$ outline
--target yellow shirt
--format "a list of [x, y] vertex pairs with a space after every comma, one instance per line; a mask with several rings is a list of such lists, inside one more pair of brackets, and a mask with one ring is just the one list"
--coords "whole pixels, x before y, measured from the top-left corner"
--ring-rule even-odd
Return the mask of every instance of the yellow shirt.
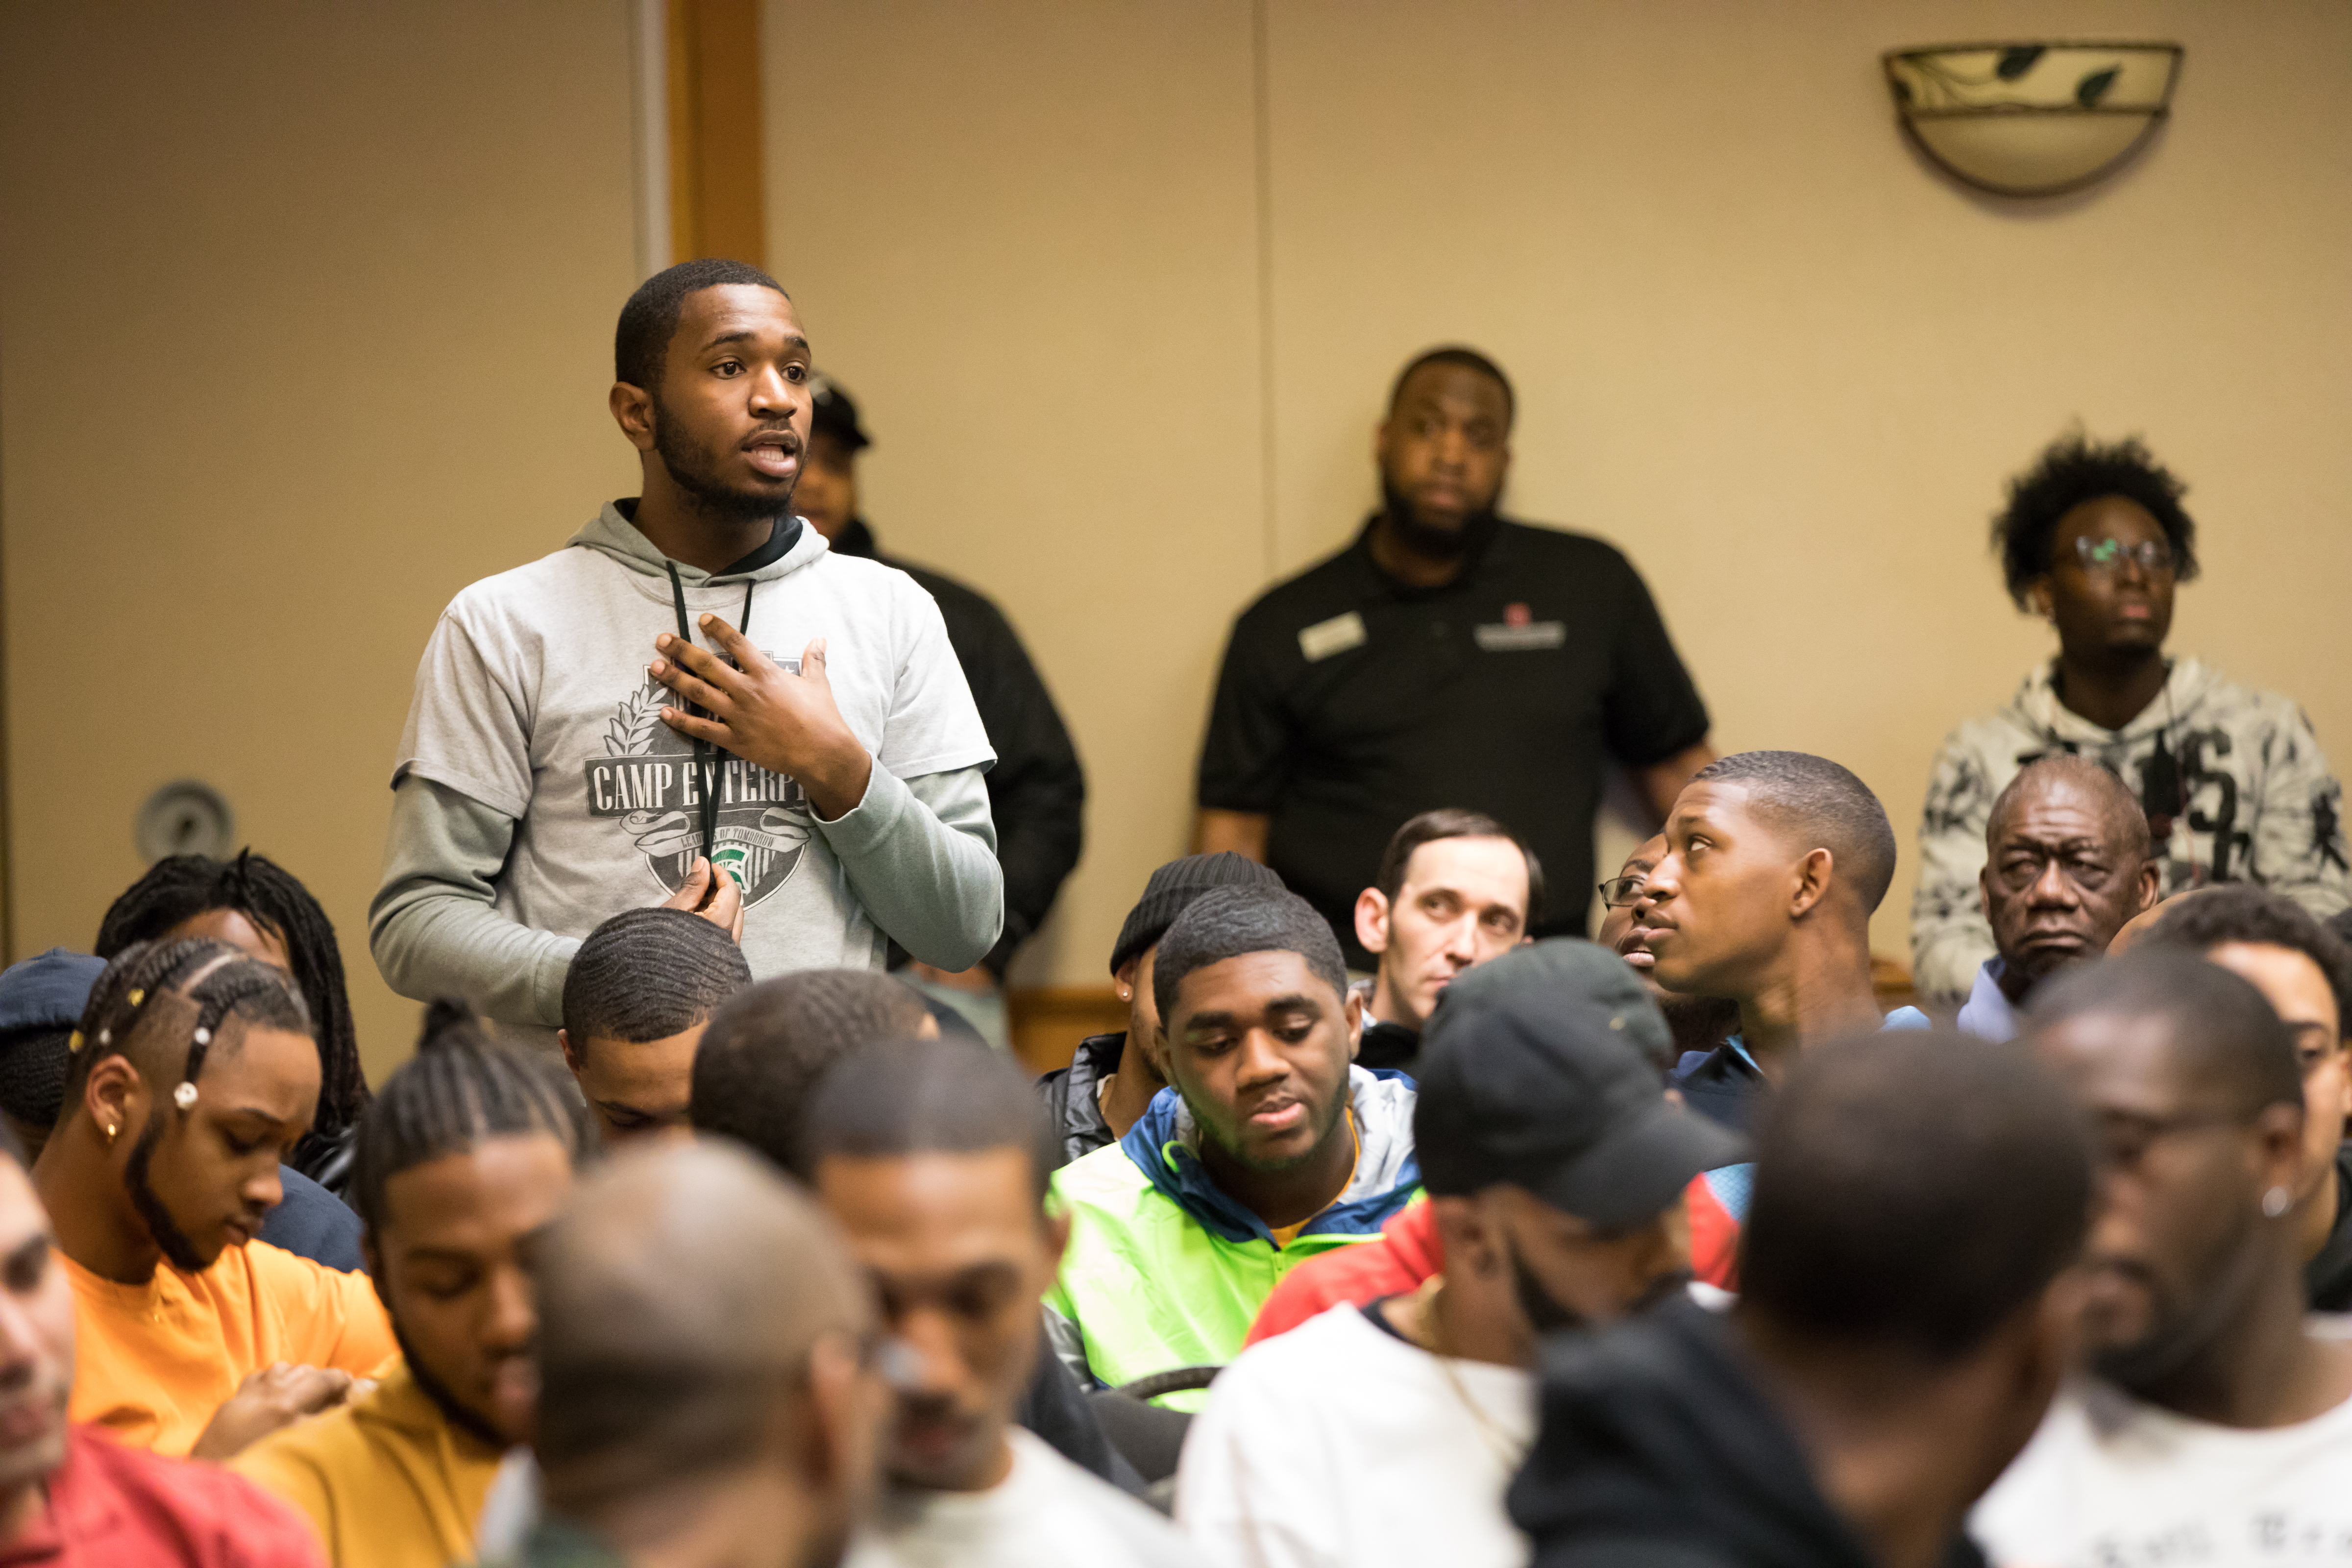
[[242, 1452], [227, 1467], [292, 1505], [311, 1521], [334, 1568], [439, 1568], [473, 1559], [477, 1521], [502, 1456], [500, 1451], [449, 1423], [400, 1361], [384, 1372], [379, 1388], [353, 1403], [281, 1430]]
[[188, 1274], [164, 1262], [147, 1283], [132, 1285], [108, 1280], [63, 1258], [76, 1298], [77, 1352], [70, 1419], [100, 1425], [121, 1442], [174, 1457], [185, 1456], [216, 1411], [247, 1375], [279, 1361], [346, 1370], [355, 1376], [371, 1376], [397, 1350], [384, 1311], [366, 1275], [338, 1271], [257, 1241], [228, 1247], [209, 1268]]

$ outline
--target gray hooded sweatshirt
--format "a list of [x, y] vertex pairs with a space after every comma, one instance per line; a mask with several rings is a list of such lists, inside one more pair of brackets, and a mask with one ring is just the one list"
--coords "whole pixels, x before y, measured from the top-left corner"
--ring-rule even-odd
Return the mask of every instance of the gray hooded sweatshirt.
[[835, 821], [818, 821], [796, 782], [712, 748], [706, 764], [657, 715], [675, 698], [647, 676], [656, 634], [678, 630], [668, 561], [611, 504], [562, 550], [464, 589], [446, 610], [426, 646], [393, 776], [395, 801], [383, 881], [370, 910], [371, 951], [393, 989], [414, 999], [457, 994], [509, 1025], [558, 1026], [564, 979], [579, 941], [612, 914], [669, 898], [703, 852], [704, 780], [718, 802], [710, 853], [744, 888], [743, 952], [756, 978], [811, 967], [880, 968], [891, 937], [919, 960], [955, 971], [977, 963], [997, 938], [1003, 889], [983, 775], [994, 758], [934, 601], [900, 570], [835, 553], [813, 527], [774, 562], [719, 577], [675, 563], [688, 626], [715, 614], [790, 671], [812, 638], [826, 638], [826, 670], [843, 717], [876, 762], [863, 800]]

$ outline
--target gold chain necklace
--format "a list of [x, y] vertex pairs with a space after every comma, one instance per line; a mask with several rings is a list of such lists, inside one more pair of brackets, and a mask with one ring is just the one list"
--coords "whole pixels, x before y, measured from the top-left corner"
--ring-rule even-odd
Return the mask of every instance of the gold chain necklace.
[[1471, 1416], [1485, 1441], [1507, 1472], [1516, 1472], [1525, 1458], [1530, 1443], [1504, 1431], [1467, 1390], [1454, 1364], [1457, 1358], [1451, 1353], [1435, 1306], [1444, 1285], [1443, 1274], [1431, 1277], [1415, 1291], [1412, 1300], [1412, 1313], [1419, 1348], [1431, 1354], [1451, 1391]]

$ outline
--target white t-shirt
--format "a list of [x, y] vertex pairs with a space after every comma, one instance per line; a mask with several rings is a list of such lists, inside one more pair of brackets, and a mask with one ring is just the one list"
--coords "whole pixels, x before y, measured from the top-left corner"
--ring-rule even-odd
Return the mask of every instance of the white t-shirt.
[[[700, 788], [693, 746], [657, 716], [674, 699], [646, 674], [656, 634], [677, 630], [672, 585], [657, 552], [610, 505], [564, 550], [467, 586], [446, 608], [424, 653], [393, 782], [419, 773], [517, 820], [510, 854], [497, 883], [495, 909], [526, 927], [582, 938], [610, 915], [675, 894], [701, 848]], [[877, 562], [836, 555], [808, 526], [782, 559], [752, 571], [749, 641], [792, 671], [813, 637], [825, 637], [827, 676], [843, 718], [880, 767], [902, 780], [990, 763], [994, 757], [935, 602], [908, 575]], [[730, 867], [746, 888], [742, 951], [755, 977], [813, 967], [880, 968], [887, 946], [812, 818], [801, 784], [713, 748], [710, 762], [718, 798], [712, 858]], [[748, 584], [740, 577], [711, 586], [691, 573], [682, 595], [697, 643], [710, 647], [698, 618], [708, 612], [740, 628]]]
[[1177, 1521], [1215, 1559], [1251, 1568], [1521, 1568], [1532, 1550], [1505, 1513], [1504, 1494], [1536, 1430], [1536, 1383], [1525, 1370], [1432, 1355], [1377, 1326], [1355, 1305], [1340, 1305], [1246, 1351], [1221, 1373], [1186, 1436], [1178, 1479]]
[[1006, 1430], [1014, 1460], [1006, 1479], [983, 1493], [888, 1490], [850, 1551], [845, 1568], [1200, 1568], [1202, 1558], [1171, 1523], [1141, 1503], [1080, 1469], [1026, 1430], [1016, 1426]]
[[1999, 1568], [2189, 1568], [2193, 1565], [2352, 1563], [2352, 1401], [2295, 1426], [2257, 1431], [2194, 1421], [2139, 1401], [2105, 1384], [2087, 1380], [2061, 1393], [2035, 1436], [1973, 1510], [1969, 1530]]

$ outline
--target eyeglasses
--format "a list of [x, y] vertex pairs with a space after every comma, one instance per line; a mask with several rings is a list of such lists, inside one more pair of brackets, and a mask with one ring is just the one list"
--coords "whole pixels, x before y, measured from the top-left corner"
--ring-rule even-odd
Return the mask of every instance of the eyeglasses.
[[1601, 883], [1598, 888], [1606, 908], [1630, 908], [1639, 902], [1646, 885], [1644, 877], [1624, 876]]
[[2146, 575], [2171, 575], [2175, 564], [2169, 543], [2161, 540], [2148, 540], [2131, 546], [2111, 537], [2095, 542], [2079, 534], [2074, 541], [2074, 551], [2084, 572], [2111, 577], [2120, 572], [2125, 560], [2136, 561]]

